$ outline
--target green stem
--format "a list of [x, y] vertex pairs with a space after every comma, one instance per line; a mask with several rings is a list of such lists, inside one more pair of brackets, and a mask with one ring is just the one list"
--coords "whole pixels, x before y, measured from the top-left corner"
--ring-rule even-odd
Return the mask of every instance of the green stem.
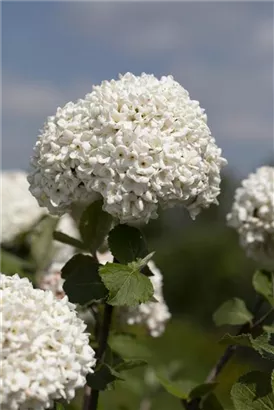
[[256, 322], [254, 324], [252, 327], [252, 329], [256, 328], [262, 324], [274, 311], [274, 307], [273, 307], [268, 311]]
[[[104, 354], [106, 349], [111, 323], [113, 308], [111, 305], [105, 304], [105, 307], [103, 321], [101, 329], [100, 328], [99, 345], [97, 350], [96, 359], [97, 357], [97, 362], [100, 362], [103, 357]], [[87, 408], [89, 410], [97, 410], [99, 397], [99, 391], [94, 389], [92, 389]]]

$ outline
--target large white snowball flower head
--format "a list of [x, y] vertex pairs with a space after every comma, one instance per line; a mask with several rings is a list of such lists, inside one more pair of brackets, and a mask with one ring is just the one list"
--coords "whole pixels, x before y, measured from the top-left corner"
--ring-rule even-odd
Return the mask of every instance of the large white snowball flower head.
[[69, 211], [74, 202], [90, 203], [98, 198], [103, 198], [103, 209], [123, 223], [148, 222], [150, 218], [156, 218], [158, 206], [169, 207], [179, 204], [185, 205], [193, 218], [203, 209], [216, 202], [220, 191], [220, 170], [226, 163], [207, 125], [207, 117], [197, 101], [191, 100], [187, 91], [170, 76], [157, 78], [152, 75], [143, 74], [138, 76], [128, 73], [116, 80], [104, 81], [98, 86], [94, 86], [92, 92], [75, 103], [70, 102], [62, 108], [58, 108], [55, 116], [49, 116], [34, 148], [34, 154], [31, 161], [33, 169], [29, 176], [30, 190], [37, 199], [40, 205], [48, 208], [52, 214], [62, 214]]
[[61, 300], [56, 300], [52, 292], [34, 289], [28, 279], [20, 279], [18, 275], [9, 277], [1, 274], [0, 279], [1, 305], [1, 362], [0, 373], [2, 382], [0, 386], [0, 401], [2, 410], [40, 410], [50, 408], [55, 400], [62, 399], [69, 401], [75, 396], [75, 389], [84, 386], [87, 373], [93, 372], [92, 368], [95, 364], [94, 351], [89, 345], [89, 335], [85, 333], [86, 325], [76, 315], [75, 306], [70, 303], [66, 296]]
[[171, 315], [167, 306], [164, 299], [162, 290], [163, 282], [162, 272], [158, 269], [153, 261], [149, 261], [148, 266], [153, 274], [154, 275], [149, 277], [152, 283], [154, 290], [154, 298], [157, 300], [152, 302], [143, 303], [135, 307], [130, 307], [125, 310], [125, 317], [127, 324], [131, 325], [138, 324], [143, 324], [147, 328], [150, 335], [154, 337], [160, 336], [165, 330], [166, 322], [170, 319]]
[[27, 174], [22, 171], [4, 171], [0, 173], [1, 177], [1, 205], [0, 209], [1, 225], [1, 242], [10, 242], [19, 234], [29, 230], [32, 226], [45, 212], [37, 203], [37, 202], [29, 192], [29, 184], [27, 180]]
[[272, 270], [274, 269], [274, 167], [263, 166], [254, 173], [250, 174], [248, 178], [242, 181], [242, 186], [236, 189], [234, 201], [231, 212], [227, 216], [228, 225], [236, 229], [239, 233], [240, 243], [249, 256], [261, 264], [261, 267]]

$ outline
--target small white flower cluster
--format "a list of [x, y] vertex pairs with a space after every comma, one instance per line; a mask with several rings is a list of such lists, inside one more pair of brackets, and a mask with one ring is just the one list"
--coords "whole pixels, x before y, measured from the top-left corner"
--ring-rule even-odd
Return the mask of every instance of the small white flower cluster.
[[29, 176], [30, 190], [41, 206], [47, 207], [52, 214], [62, 214], [69, 211], [74, 202], [90, 203], [99, 198], [103, 198], [103, 209], [123, 223], [146, 222], [151, 218], [156, 218], [158, 206], [169, 207], [180, 204], [186, 207], [193, 218], [203, 209], [216, 202], [220, 191], [220, 170], [226, 163], [207, 125], [207, 117], [197, 101], [191, 100], [187, 91], [171, 76], [163, 77], [159, 80], [152, 75], [143, 74], [139, 76], [127, 73], [118, 80], [104, 81], [101, 85], [93, 87], [93, 91], [75, 103], [70, 102], [62, 108], [58, 108], [55, 116], [49, 116], [35, 146], [31, 162], [33, 169]]
[[84, 386], [87, 373], [93, 372], [92, 368], [95, 364], [95, 353], [89, 345], [89, 335], [85, 333], [86, 325], [76, 315], [75, 306], [68, 302], [67, 296], [60, 300], [55, 299], [53, 293], [33, 288], [27, 278], [20, 279], [18, 275], [9, 277], [1, 274], [0, 279], [1, 305], [1, 362], [0, 373], [2, 382], [0, 386], [1, 410], [40, 410], [50, 408], [55, 400], [62, 399], [69, 401], [75, 396], [75, 389]]
[[1, 172], [1, 209], [0, 213], [1, 217], [1, 242], [10, 242], [19, 234], [29, 230], [39, 219], [46, 211], [38, 206], [37, 202], [29, 192], [29, 184], [27, 180], [27, 174], [21, 171], [7, 171], [5, 172]]
[[152, 283], [154, 290], [154, 296], [157, 302], [153, 302], [143, 303], [136, 307], [127, 308], [125, 313], [126, 319], [127, 324], [131, 325], [138, 324], [144, 324], [147, 328], [151, 336], [155, 337], [159, 337], [165, 330], [166, 321], [170, 319], [171, 315], [165, 302], [163, 297], [162, 288], [163, 277], [159, 269], [155, 265], [153, 261], [149, 261], [148, 266], [153, 274], [154, 275], [149, 277]]
[[249, 256], [261, 264], [262, 267], [272, 270], [274, 269], [274, 168], [265, 166], [260, 168], [254, 173], [250, 174], [248, 178], [242, 181], [242, 186], [236, 190], [232, 211], [227, 216], [228, 225], [234, 228], [238, 231], [241, 245], [246, 251]]

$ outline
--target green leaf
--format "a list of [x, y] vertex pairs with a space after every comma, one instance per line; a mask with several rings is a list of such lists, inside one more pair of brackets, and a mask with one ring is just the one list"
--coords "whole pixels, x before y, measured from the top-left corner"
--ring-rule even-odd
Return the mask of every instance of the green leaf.
[[148, 302], [152, 298], [154, 290], [150, 279], [132, 267], [126, 265], [106, 263], [108, 264], [99, 267], [99, 273], [106, 287], [109, 291], [108, 304], [115, 306], [134, 306], [140, 303]]
[[116, 334], [110, 336], [109, 340], [109, 344], [112, 350], [124, 358], [124, 360], [147, 360], [151, 357], [151, 353], [144, 343], [134, 337], [130, 335], [122, 334]]
[[274, 396], [271, 389], [270, 376], [269, 374], [258, 371], [253, 371], [243, 376], [234, 384], [232, 388], [231, 393], [232, 400], [236, 410], [274, 410]]
[[119, 373], [106, 364], [101, 364], [103, 365], [100, 365], [99, 369], [94, 372], [87, 375], [87, 383], [92, 389], [97, 390], [106, 390], [109, 384], [114, 382], [116, 380], [123, 380]]
[[272, 360], [274, 359], [274, 346], [269, 343], [269, 339], [270, 337], [268, 333], [264, 333], [257, 337], [258, 338], [254, 338], [249, 334], [244, 334], [236, 336], [231, 336], [230, 334], [226, 334], [219, 342], [220, 344], [228, 346], [231, 345], [238, 345], [252, 348], [258, 352], [262, 357]]
[[252, 347], [258, 352], [259, 352], [261, 356], [267, 359], [274, 360], [274, 346], [269, 342], [270, 336], [268, 333], [263, 333], [255, 339], [251, 338]]
[[216, 395], [212, 394], [210, 394], [203, 400], [201, 410], [221, 410], [225, 409], [223, 407], [217, 398]]
[[87, 255], [78, 254], [73, 256], [63, 268], [62, 271], [62, 277], [66, 278], [63, 288], [69, 299], [73, 303], [77, 303], [81, 305], [84, 305], [92, 301], [97, 301], [106, 297], [107, 291], [98, 273], [99, 264], [91, 257]]
[[249, 334], [243, 334], [234, 336], [229, 334], [225, 334], [219, 342], [221, 344], [226, 346], [233, 345], [237, 345], [249, 347], [252, 347], [251, 341], [250, 337], [252, 336]]
[[77, 239], [74, 238], [69, 236], [70, 235], [65, 234], [62, 232], [58, 231], [54, 231], [53, 236], [54, 239], [60, 242], [82, 250], [87, 250], [87, 249], [83, 243]]
[[266, 271], [256, 271], [254, 275], [253, 274], [253, 279], [252, 281], [255, 291], [265, 297], [272, 306], [274, 306], [274, 274]]
[[192, 399], [196, 398], [200, 398], [206, 395], [211, 392], [216, 388], [217, 384], [218, 383], [204, 383], [197, 386], [194, 389], [193, 388], [189, 394], [189, 398]]
[[86, 247], [94, 254], [100, 246], [104, 240], [108, 233], [111, 227], [112, 221], [111, 215], [103, 211], [102, 207], [104, 203], [100, 200], [92, 203], [83, 213], [81, 217], [79, 227], [82, 238]]
[[119, 372], [133, 369], [139, 367], [146, 366], [147, 364], [147, 362], [143, 360], [123, 360], [122, 362], [115, 366], [115, 370]]
[[214, 321], [217, 326], [226, 325], [239, 325], [244, 324], [252, 320], [253, 316], [248, 310], [243, 300], [236, 298], [227, 301], [219, 307], [217, 311], [214, 313], [213, 318]]
[[161, 375], [160, 375], [156, 373], [157, 378], [160, 383], [165, 390], [172, 395], [178, 398], [183, 399], [187, 399], [188, 397], [188, 392], [184, 391], [182, 388], [182, 387], [178, 381], [171, 381]]
[[265, 325], [267, 326], [263, 326], [263, 330], [268, 333], [270, 334], [274, 334], [274, 326], [272, 325], [273, 326], [269, 326]]
[[3, 249], [1, 249], [1, 272], [5, 273], [7, 275], [12, 275], [16, 272], [17, 273], [21, 275], [19, 276], [30, 276], [25, 273], [25, 270], [28, 270], [33, 271], [35, 268], [35, 266], [29, 262]]
[[272, 392], [274, 395], [274, 369], [271, 374], [271, 384]]
[[38, 270], [43, 270], [51, 262], [53, 255], [54, 251], [53, 238], [53, 233], [58, 223], [58, 218], [47, 216], [42, 218], [40, 222], [36, 225], [30, 236], [31, 248], [31, 254], [36, 264]]
[[108, 241], [109, 247], [115, 259], [117, 259], [120, 263], [125, 264], [130, 262], [135, 261], [139, 258], [144, 258], [148, 253], [145, 241], [143, 236], [141, 232], [136, 228], [125, 225], [117, 225], [109, 234]]

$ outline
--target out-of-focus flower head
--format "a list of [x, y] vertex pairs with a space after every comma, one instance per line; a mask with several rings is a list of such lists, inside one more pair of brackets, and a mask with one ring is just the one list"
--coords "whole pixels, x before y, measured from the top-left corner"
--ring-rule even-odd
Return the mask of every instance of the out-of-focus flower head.
[[46, 210], [41, 208], [33, 197], [29, 192], [29, 184], [27, 180], [27, 173], [20, 171], [5, 171], [1, 173], [1, 242], [10, 242], [18, 235], [30, 229], [46, 212]]
[[250, 174], [247, 179], [243, 180], [241, 186], [236, 190], [233, 204], [231, 212], [227, 216], [228, 225], [236, 229], [239, 235], [241, 246], [246, 250], [247, 254], [261, 265], [261, 267], [272, 270], [274, 269], [274, 167], [263, 166], [254, 173]]

